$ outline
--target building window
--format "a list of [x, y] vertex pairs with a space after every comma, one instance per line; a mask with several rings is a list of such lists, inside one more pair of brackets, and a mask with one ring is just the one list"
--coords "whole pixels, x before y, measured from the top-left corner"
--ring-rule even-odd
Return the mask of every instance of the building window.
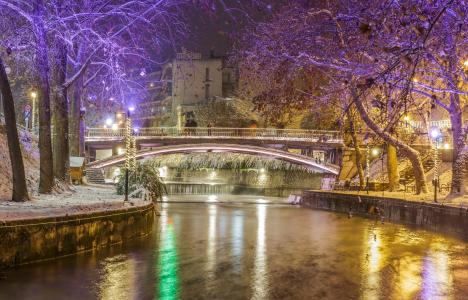
[[206, 77], [205, 75], [205, 80], [208, 81], [210, 80], [210, 69], [208, 68], [206, 68], [205, 73]]
[[210, 86], [211, 85], [207, 84], [205, 86], [205, 99], [206, 99], [208, 100], [210, 96]]

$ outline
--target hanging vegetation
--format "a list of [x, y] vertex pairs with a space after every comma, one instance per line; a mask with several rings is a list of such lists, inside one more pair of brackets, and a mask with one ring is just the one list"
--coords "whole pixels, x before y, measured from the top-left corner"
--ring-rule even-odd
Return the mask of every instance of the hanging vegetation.
[[298, 165], [272, 158], [244, 154], [230, 153], [192, 153], [190, 154], [177, 154], [167, 155], [151, 159], [157, 166], [166, 166], [170, 168], [191, 170], [210, 169], [232, 169], [237, 170], [258, 169], [288, 171], [299, 171], [311, 173], [314, 173], [314, 170]]

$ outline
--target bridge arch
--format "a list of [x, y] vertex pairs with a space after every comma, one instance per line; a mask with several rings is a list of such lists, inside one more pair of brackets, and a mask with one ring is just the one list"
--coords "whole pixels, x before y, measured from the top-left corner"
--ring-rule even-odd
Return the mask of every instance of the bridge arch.
[[[163, 146], [148, 150], [142, 150], [137, 152], [136, 155], [137, 160], [146, 158], [147, 157], [154, 157], [162, 155], [182, 153], [207, 152], [220, 152], [239, 153], [262, 156], [267, 156], [297, 164], [326, 173], [338, 175], [339, 169], [336, 165], [318, 163], [315, 159], [307, 156], [292, 153], [282, 150], [247, 145], [227, 144], [186, 144], [180, 145]], [[87, 168], [102, 168], [114, 166], [124, 163], [125, 159], [125, 154], [116, 156], [89, 163]]]

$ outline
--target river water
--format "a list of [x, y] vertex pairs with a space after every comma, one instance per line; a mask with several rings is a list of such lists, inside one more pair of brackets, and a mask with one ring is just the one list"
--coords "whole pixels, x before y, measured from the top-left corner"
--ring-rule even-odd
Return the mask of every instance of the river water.
[[276, 203], [275, 199], [260, 199], [256, 197], [236, 203], [232, 197], [223, 202], [222, 197], [205, 196], [206, 203], [165, 203], [155, 225], [154, 233], [151, 237], [134, 241], [107, 249], [47, 262], [24, 266], [0, 275], [0, 299], [110, 299], [114, 300], [127, 299], [468, 299], [468, 244], [459, 240], [419, 229], [354, 217], [350, 219], [345, 215], [300, 208]]

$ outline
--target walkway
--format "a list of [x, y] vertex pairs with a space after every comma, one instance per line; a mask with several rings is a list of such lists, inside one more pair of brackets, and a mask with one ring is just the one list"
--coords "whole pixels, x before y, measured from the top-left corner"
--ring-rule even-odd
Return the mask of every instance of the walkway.
[[[258, 141], [270, 143], [277, 143], [294, 142], [302, 144], [320, 144], [328, 146], [343, 146], [343, 137], [339, 131], [306, 130], [298, 129], [251, 128], [200, 128], [155, 127], [151, 128], [140, 128], [134, 130], [137, 142], [142, 143], [154, 141], [188, 141], [188, 143], [192, 143], [197, 140], [219, 141], [219, 142], [243, 140], [247, 143]], [[99, 144], [107, 142], [120, 142], [124, 140], [125, 132], [124, 128], [113, 129], [109, 128], [88, 128], [85, 134], [85, 142], [88, 144]]]

